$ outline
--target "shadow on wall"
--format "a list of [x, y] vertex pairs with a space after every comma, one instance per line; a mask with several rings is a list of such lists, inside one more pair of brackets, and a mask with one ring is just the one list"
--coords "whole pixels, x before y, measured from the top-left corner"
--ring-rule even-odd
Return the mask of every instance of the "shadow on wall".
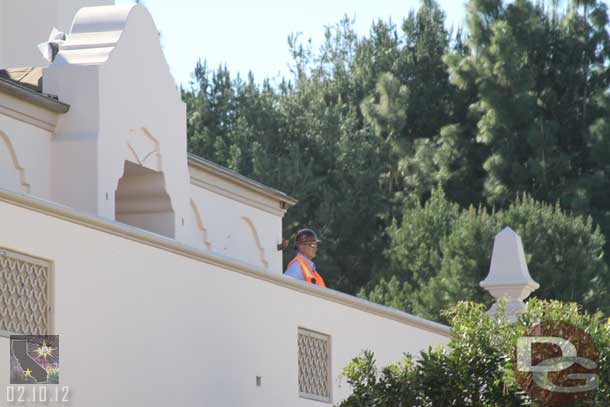
[[175, 215], [171, 205], [171, 200], [165, 189], [165, 179], [162, 172], [154, 171], [139, 165], [126, 161], [123, 175], [119, 181], [115, 196], [115, 220], [124, 223], [172, 238], [175, 238]]
[[23, 169], [20, 164], [10, 139], [4, 133], [0, 131], [0, 186], [7, 189], [25, 193], [30, 193], [30, 186], [26, 179], [24, 167]]

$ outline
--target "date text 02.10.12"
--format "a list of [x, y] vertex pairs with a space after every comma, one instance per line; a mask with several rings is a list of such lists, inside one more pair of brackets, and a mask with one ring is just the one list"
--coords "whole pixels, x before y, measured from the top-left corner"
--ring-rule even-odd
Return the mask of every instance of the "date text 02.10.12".
[[70, 401], [70, 391], [68, 386], [49, 385], [49, 386], [38, 385], [32, 386], [7, 386], [6, 391], [6, 401], [10, 403], [33, 402], [38, 402], [47, 403], [45, 402], [65, 403]]

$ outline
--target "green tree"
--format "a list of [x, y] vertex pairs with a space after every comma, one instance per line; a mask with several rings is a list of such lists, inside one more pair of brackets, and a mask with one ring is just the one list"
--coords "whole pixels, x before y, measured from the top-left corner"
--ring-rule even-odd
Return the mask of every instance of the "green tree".
[[436, 144], [435, 140], [441, 127], [453, 118], [455, 91], [449, 80], [449, 75], [443, 57], [449, 50], [451, 35], [444, 29], [445, 17], [435, 0], [423, 0], [417, 12], [412, 11], [402, 24], [403, 42], [394, 47], [395, 62], [379, 75], [374, 91], [362, 101], [361, 108], [368, 123], [375, 129], [376, 133], [390, 148], [389, 162], [384, 179], [388, 193], [397, 193], [399, 198], [411, 192], [420, 197], [426, 196], [436, 183], [437, 166], [433, 159]]
[[427, 203], [407, 206], [400, 224], [395, 222], [388, 229], [390, 244], [386, 251], [391, 267], [369, 291], [363, 290], [359, 294], [373, 301], [396, 307], [432, 319], [438, 319], [442, 311], [463, 300], [489, 302], [489, 297], [479, 285], [488, 272], [495, 235], [505, 227], [511, 227], [521, 236], [531, 275], [542, 287], [533, 294], [539, 298], [578, 302], [590, 310], [601, 309], [608, 313], [607, 266], [603, 258], [605, 239], [590, 217], [575, 216], [562, 210], [558, 205], [545, 204], [525, 195], [516, 200], [506, 209], [489, 212], [484, 208], [461, 209], [447, 200], [442, 190], [436, 189]]
[[[586, 212], [600, 205], [606, 209], [607, 203], [599, 200], [598, 191], [607, 188], [609, 155], [601, 148], [599, 156], [596, 149], [605, 144], [603, 126], [608, 117], [607, 90], [610, 85], [608, 19], [606, 4], [600, 1], [570, 1], [565, 13], [558, 9], [558, 1], [547, 5], [526, 0], [519, 0], [506, 4], [499, 0], [471, 0], [467, 7], [468, 32], [466, 53], [449, 53], [446, 57], [452, 82], [464, 92], [477, 95], [466, 119], [443, 128], [440, 142], [443, 147], [437, 161], [446, 173], [442, 178], [446, 183], [456, 177], [453, 173], [467, 156], [470, 164], [480, 165], [483, 172], [469, 170], [469, 175], [482, 175], [480, 181], [469, 185], [483, 188], [482, 193], [488, 203], [505, 206], [520, 192], [527, 192], [537, 199], [552, 202], [560, 201], [562, 207]], [[457, 149], [463, 154], [450, 154]]]
[[[547, 202], [586, 217], [590, 215], [606, 234], [610, 232], [610, 96], [610, 45], [607, 9], [601, 0], [571, 1], [561, 10], [556, 2], [472, 0], [467, 4], [465, 30], [446, 31], [443, 11], [431, 0], [426, 0], [399, 25], [377, 20], [367, 36], [359, 37], [350, 18], [325, 29], [325, 41], [318, 51], [297, 35], [289, 37], [293, 76], [275, 83], [231, 76], [227, 66], [210, 70], [205, 63], [197, 63], [191, 88], [181, 90], [188, 109], [188, 150], [292, 195], [300, 202], [285, 215], [284, 238], [290, 238], [302, 225], [317, 229], [325, 243], [316, 262], [331, 287], [354, 294], [367, 285], [370, 298], [384, 303], [403, 304], [400, 308], [428, 315], [454, 303], [461, 296], [483, 298], [474, 277], [485, 272], [490, 245], [475, 246], [476, 239], [486, 239], [500, 228], [500, 219], [488, 210], [494, 207], [504, 214], [516, 197], [525, 192], [537, 202]], [[575, 281], [559, 280], [573, 285], [574, 293], [563, 292], [550, 280], [551, 292], [543, 284], [540, 295], [582, 300], [587, 307], [597, 304], [610, 283], [601, 271], [595, 281], [588, 270]], [[462, 208], [475, 207], [466, 213], [452, 204], [441, 228], [432, 214], [416, 214], [417, 207], [431, 199], [432, 191], [440, 184], [449, 200]], [[568, 264], [579, 270], [596, 269], [602, 260], [589, 261], [592, 255]], [[417, 220], [420, 215], [448, 236], [438, 239]], [[449, 243], [458, 230], [472, 247]], [[405, 215], [421, 232], [405, 229]], [[463, 275], [468, 285], [447, 284]], [[464, 260], [455, 260], [459, 251], [466, 253]], [[604, 238], [596, 231], [594, 243]]]
[[189, 112], [189, 147], [191, 151], [288, 193], [300, 202], [287, 213], [284, 230], [287, 238], [305, 225], [318, 231], [325, 244], [316, 261], [326, 280], [334, 288], [353, 293], [370, 279], [371, 273], [383, 259], [381, 243], [384, 226], [377, 215], [387, 206], [378, 179], [385, 162], [383, 151], [384, 147], [369, 127], [364, 127], [355, 93], [362, 92], [359, 85], [348, 72], [354, 63], [358, 41], [353, 30], [353, 23], [345, 18], [338, 25], [327, 30], [326, 39], [319, 56], [314, 59], [308, 49], [291, 38], [291, 49], [295, 59], [295, 81], [282, 81], [275, 89], [267, 82], [257, 87], [250, 76], [245, 84], [239, 77], [232, 79], [227, 69], [221, 66], [216, 72], [209, 72], [204, 64], [199, 64], [194, 74], [195, 82], [190, 90], [182, 90]]

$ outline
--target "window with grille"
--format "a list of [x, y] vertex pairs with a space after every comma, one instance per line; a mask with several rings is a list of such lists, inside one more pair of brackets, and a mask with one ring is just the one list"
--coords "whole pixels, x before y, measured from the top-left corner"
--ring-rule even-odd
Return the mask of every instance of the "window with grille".
[[2, 248], [0, 248], [0, 330], [6, 333], [29, 334], [50, 334], [50, 281], [51, 263], [47, 261]]
[[330, 338], [329, 336], [305, 329], [299, 327], [298, 332], [298, 376], [299, 394], [301, 397], [308, 398], [320, 401], [331, 402], [331, 355]]

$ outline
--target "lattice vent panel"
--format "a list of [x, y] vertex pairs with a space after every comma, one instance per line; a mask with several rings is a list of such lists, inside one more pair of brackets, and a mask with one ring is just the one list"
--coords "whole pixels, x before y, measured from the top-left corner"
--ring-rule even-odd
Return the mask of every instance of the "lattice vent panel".
[[49, 323], [50, 299], [49, 291], [51, 264], [43, 260], [0, 248], [0, 330], [21, 334], [49, 334]]
[[317, 400], [331, 402], [331, 370], [330, 337], [325, 335], [304, 329], [299, 328], [298, 333], [298, 375], [299, 392], [300, 396]]

